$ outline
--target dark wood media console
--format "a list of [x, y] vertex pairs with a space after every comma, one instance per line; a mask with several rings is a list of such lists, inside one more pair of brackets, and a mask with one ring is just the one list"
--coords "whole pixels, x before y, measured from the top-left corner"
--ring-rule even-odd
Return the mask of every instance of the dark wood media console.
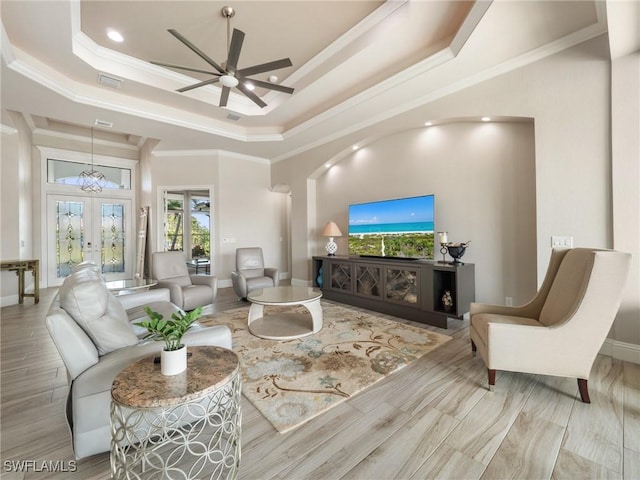
[[[324, 298], [447, 329], [447, 317], [461, 318], [469, 311], [470, 303], [475, 301], [475, 273], [473, 264], [466, 263], [457, 266], [433, 261], [392, 259], [351, 256], [313, 256], [312, 261], [313, 286], [321, 288]], [[443, 304], [444, 291], [450, 291], [452, 303], [450, 308]]]

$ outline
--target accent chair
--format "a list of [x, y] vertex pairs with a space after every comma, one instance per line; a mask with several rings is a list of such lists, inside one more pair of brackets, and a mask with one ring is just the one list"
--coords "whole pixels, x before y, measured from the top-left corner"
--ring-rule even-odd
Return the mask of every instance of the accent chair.
[[576, 378], [582, 402], [589, 403], [588, 380], [593, 363], [611, 327], [620, 305], [630, 268], [631, 255], [623, 252], [585, 248], [553, 249], [545, 278], [536, 296], [526, 305], [513, 307], [472, 303], [470, 309], [470, 333], [473, 356], [478, 350], [487, 367], [489, 388], [493, 389], [497, 370]]
[[209, 275], [190, 275], [183, 252], [177, 251], [169, 251], [165, 252], [155, 252], [152, 256], [152, 262], [153, 278], [158, 281], [157, 288], [169, 288], [171, 302], [187, 312], [201, 306], [213, 304], [217, 294], [217, 280], [215, 276]]
[[236, 249], [236, 270], [231, 273], [232, 283], [235, 293], [239, 298], [244, 299], [247, 297], [248, 293], [254, 290], [269, 287], [274, 287], [279, 285], [279, 273], [277, 268], [264, 268], [263, 250], [259, 247], [248, 247]]

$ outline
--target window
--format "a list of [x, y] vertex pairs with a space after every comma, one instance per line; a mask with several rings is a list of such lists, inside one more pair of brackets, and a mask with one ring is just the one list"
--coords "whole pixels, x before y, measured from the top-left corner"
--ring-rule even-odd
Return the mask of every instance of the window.
[[80, 175], [82, 171], [94, 168], [104, 174], [107, 180], [107, 183], [104, 188], [106, 189], [125, 190], [131, 190], [131, 169], [108, 166], [86, 163], [80, 163], [49, 158], [47, 161], [47, 183], [61, 184], [66, 185], [81, 185], [82, 181]]

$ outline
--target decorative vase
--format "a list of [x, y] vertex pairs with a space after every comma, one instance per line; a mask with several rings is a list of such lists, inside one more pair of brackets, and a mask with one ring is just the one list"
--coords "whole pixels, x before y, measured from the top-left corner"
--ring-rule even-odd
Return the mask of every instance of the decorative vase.
[[316, 279], [316, 284], [317, 282], [318, 287], [322, 288], [323, 286], [323, 271], [322, 267], [321, 267], [318, 272], [318, 275]]
[[181, 345], [183, 346], [177, 350], [168, 351], [163, 349], [161, 352], [161, 374], [169, 376], [178, 374], [186, 370], [187, 366], [187, 349], [185, 345]]
[[442, 307], [445, 312], [451, 312], [453, 309], [453, 301], [451, 293], [449, 290], [445, 290], [441, 300], [442, 302]]

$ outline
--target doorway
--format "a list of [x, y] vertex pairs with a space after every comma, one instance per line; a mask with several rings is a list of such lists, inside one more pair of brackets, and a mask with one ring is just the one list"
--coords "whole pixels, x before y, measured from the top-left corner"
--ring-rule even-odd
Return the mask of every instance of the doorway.
[[135, 233], [133, 224], [132, 203], [130, 199], [102, 197], [83, 197], [67, 195], [47, 195], [47, 278], [49, 286], [61, 285], [64, 278], [70, 274], [74, 266], [83, 261], [92, 261], [98, 265], [107, 281], [132, 278], [134, 265]]
[[211, 273], [212, 248], [211, 244], [212, 224], [210, 190], [205, 187], [192, 187], [188, 189], [164, 188], [159, 191], [162, 201], [162, 220], [160, 224], [162, 229], [159, 248], [160, 251], [183, 251], [188, 267], [195, 271], [189, 273]]

